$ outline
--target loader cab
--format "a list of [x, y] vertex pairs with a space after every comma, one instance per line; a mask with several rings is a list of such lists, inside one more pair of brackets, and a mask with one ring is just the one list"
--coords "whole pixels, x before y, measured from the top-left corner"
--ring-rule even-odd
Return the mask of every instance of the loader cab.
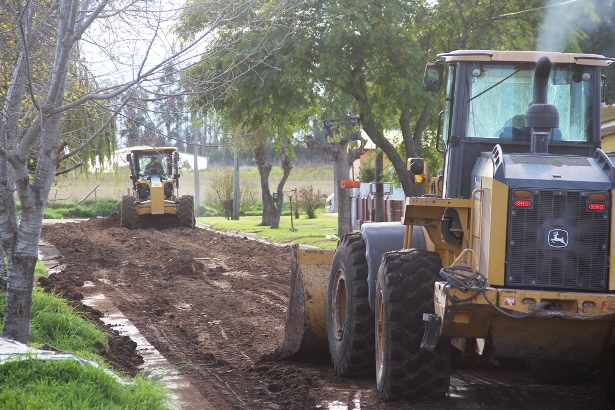
[[530, 153], [531, 129], [525, 126], [525, 115], [533, 99], [533, 83], [536, 61], [542, 56], [548, 56], [553, 64], [549, 80], [548, 93], [548, 104], [554, 105], [559, 111], [559, 128], [554, 128], [549, 138], [548, 150], [549, 154], [591, 156], [600, 145], [600, 127], [601, 67], [609, 64], [603, 56], [579, 55], [545, 52], [458, 51], [439, 55], [438, 63], [428, 65], [423, 86], [428, 91], [436, 91], [441, 83], [445, 84], [446, 92], [444, 108], [439, 117], [439, 145], [444, 147], [445, 161], [442, 189], [444, 198], [470, 198], [472, 190], [471, 173], [477, 159], [482, 152], [490, 152], [497, 143], [505, 153]]

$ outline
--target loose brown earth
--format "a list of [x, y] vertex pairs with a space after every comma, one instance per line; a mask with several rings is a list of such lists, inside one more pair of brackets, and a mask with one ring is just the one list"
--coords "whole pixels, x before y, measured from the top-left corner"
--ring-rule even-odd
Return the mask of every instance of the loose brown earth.
[[[104, 293], [132, 322], [147, 339], [200, 393], [207, 401], [186, 403], [185, 408], [204, 409], [295, 409], [319, 408], [352, 409], [399, 409], [576, 408], [607, 408], [605, 398], [599, 387], [590, 383], [572, 386], [554, 386], [534, 383], [525, 372], [482, 370], [454, 370], [449, 396], [436, 402], [383, 403], [378, 396], [373, 378], [345, 379], [337, 376], [327, 361], [309, 363], [289, 360], [276, 361], [274, 351], [281, 344], [288, 300], [290, 272], [290, 252], [288, 247], [267, 244], [239, 236], [230, 236], [203, 229], [182, 229], [155, 222], [148, 227], [132, 230], [120, 228], [118, 215], [106, 218], [66, 224], [44, 225], [42, 239], [58, 247], [65, 269], [40, 283], [49, 289], [55, 289], [77, 303], [85, 295]], [[118, 369], [134, 374], [141, 362], [131, 341], [110, 332], [111, 347], [107, 357]], [[93, 318], [105, 313], [83, 307]]]

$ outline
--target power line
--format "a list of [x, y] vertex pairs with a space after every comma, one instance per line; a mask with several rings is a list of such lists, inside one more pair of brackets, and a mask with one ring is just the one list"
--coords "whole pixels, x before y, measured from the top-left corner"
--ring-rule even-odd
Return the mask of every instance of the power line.
[[548, 5], [521, 11], [513, 12], [500, 15], [499, 17], [506, 17], [535, 11], [550, 8], [556, 7], [560, 6], [577, 2], [579, 0], [568, 0], [561, 3]]

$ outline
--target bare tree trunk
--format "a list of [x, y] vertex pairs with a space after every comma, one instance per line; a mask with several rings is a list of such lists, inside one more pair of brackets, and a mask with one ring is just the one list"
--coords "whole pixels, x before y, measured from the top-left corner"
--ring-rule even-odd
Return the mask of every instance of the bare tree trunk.
[[[8, 280], [4, 324], [1, 335], [27, 344], [30, 333], [31, 310], [34, 268], [38, 257], [38, 246], [42, 226], [43, 214], [55, 173], [64, 144], [58, 144], [62, 114], [58, 107], [62, 106], [69, 66], [71, 49], [81, 34], [75, 31], [75, 21], [71, 16], [77, 16], [79, 2], [74, 0], [60, 1], [56, 49], [48, 92], [44, 101], [36, 100], [36, 96], [31, 95], [32, 103], [39, 109], [39, 114], [31, 126], [24, 131], [20, 140], [16, 139], [10, 142], [6, 127], [2, 129], [1, 146], [3, 150], [3, 160], [9, 163], [7, 173], [12, 180], [2, 187], [3, 205], [11, 203], [9, 196], [13, 196], [13, 186], [16, 190], [22, 207], [22, 215], [18, 226], [14, 215], [0, 218], [0, 227], [9, 229], [2, 237], [4, 250], [7, 254], [9, 275]], [[25, 63], [16, 65], [13, 78], [27, 79], [26, 62], [26, 49], [30, 20], [25, 18], [23, 25], [24, 36], [19, 60]], [[38, 144], [38, 153], [33, 181], [31, 181], [28, 170], [28, 161], [31, 154], [31, 148]], [[11, 83], [9, 94], [18, 95], [17, 85]], [[29, 19], [34, 14], [34, 5], [27, 9]], [[15, 101], [17, 112], [11, 111], [19, 121], [19, 107]], [[6, 125], [19, 129], [17, 122]], [[17, 228], [11, 231], [12, 226]]]
[[283, 171], [283, 175], [277, 187], [277, 191], [278, 197], [277, 201], [273, 201], [274, 207], [274, 212], [272, 212], [271, 228], [275, 229], [279, 228], [280, 221], [284, 200], [284, 186], [292, 169], [291, 157], [287, 154], [282, 157], [281, 166]]
[[14, 255], [11, 259], [10, 277], [7, 286], [7, 294], [5, 308], [5, 319], [2, 336], [16, 340], [26, 344], [30, 334], [30, 328], [32, 297], [34, 270], [37, 258], [25, 255]]
[[269, 182], [269, 178], [272, 168], [271, 164], [267, 164], [267, 152], [265, 142], [258, 144], [254, 147], [253, 151], [260, 177], [261, 194], [263, 205], [263, 210], [261, 222], [261, 226], [271, 226], [272, 215], [274, 211], [273, 197], [270, 192]]
[[282, 157], [281, 164], [283, 175], [278, 184], [276, 192], [278, 200], [274, 200], [270, 190], [269, 181], [269, 177], [273, 166], [267, 160], [267, 151], [266, 140], [263, 140], [259, 143], [257, 143], [253, 150], [259, 172], [262, 195], [263, 206], [262, 225], [267, 226], [275, 229], [279, 228], [281, 214], [284, 202], [284, 185], [292, 169], [291, 157], [285, 153]]
[[[336, 180], [337, 190], [340, 195], [336, 195], [335, 200], [338, 205], [338, 238], [345, 234], [352, 232], [353, 225], [351, 207], [351, 199], [348, 190], [350, 188], [340, 188], [340, 182]], [[350, 174], [351, 158], [348, 148], [348, 142], [340, 143], [340, 148], [335, 163], [335, 173], [341, 180], [348, 179]]]
[[319, 143], [309, 134], [305, 140], [306, 146], [310, 149], [317, 149], [330, 155], [334, 162], [334, 175], [335, 179], [334, 183], [335, 203], [338, 214], [338, 236], [351, 232], [353, 227], [351, 207], [352, 202], [347, 189], [340, 188], [340, 181], [350, 178], [350, 170], [354, 161], [359, 158], [363, 151], [366, 141], [361, 140], [361, 145], [349, 151], [349, 142], [332, 143], [324, 145]]

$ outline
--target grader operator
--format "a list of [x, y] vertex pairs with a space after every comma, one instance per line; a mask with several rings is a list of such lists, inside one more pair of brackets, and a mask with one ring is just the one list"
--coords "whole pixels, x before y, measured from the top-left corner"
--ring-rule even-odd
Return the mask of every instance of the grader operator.
[[172, 147], [148, 148], [133, 148], [126, 158], [131, 173], [130, 177], [132, 181], [132, 194], [122, 198], [120, 225], [129, 229], [133, 229], [139, 220], [151, 221], [151, 218], [175, 218], [179, 226], [191, 228], [195, 227], [194, 208], [194, 198], [190, 195], [185, 195], [178, 198], [179, 180], [180, 176], [179, 169], [179, 154], [176, 148]]
[[408, 166], [418, 181], [426, 180], [427, 196], [406, 199], [405, 215], [399, 223], [363, 224], [361, 231], [342, 236], [335, 252], [294, 248], [290, 300], [284, 341], [278, 352], [283, 356], [328, 351], [337, 373], [344, 376], [375, 373], [378, 390], [385, 401], [443, 396], [449, 389], [452, 349], [485, 357], [527, 359], [535, 375], [554, 380], [566, 369], [602, 369], [612, 400], [615, 351], [615, 264], [609, 261], [615, 256], [612, 201], [615, 184], [615, 155], [600, 150], [601, 70], [613, 60], [599, 55], [540, 52], [468, 50], [443, 54], [425, 69], [424, 89], [435, 93], [445, 84], [446, 98], [438, 123], [438, 148], [444, 157], [444, 168], [430, 181], [424, 159], [408, 159]]

